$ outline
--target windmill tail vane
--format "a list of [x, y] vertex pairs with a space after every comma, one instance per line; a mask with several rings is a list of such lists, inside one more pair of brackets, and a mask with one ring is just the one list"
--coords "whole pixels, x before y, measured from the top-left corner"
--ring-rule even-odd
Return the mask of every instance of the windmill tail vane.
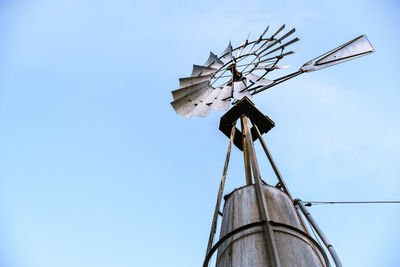
[[310, 72], [335, 65], [374, 52], [374, 49], [364, 34], [306, 63], [297, 71], [291, 74], [272, 80], [265, 78], [272, 71], [286, 68], [290, 65], [278, 65], [278, 62], [287, 56], [295, 53], [299, 50], [285, 51], [286, 48], [299, 40], [297, 37], [287, 41], [289, 36], [295, 33], [295, 28], [284, 33], [285, 24], [268, 37], [265, 37], [269, 30], [269, 25], [261, 35], [251, 42], [248, 37], [239, 47], [233, 48], [230, 41], [225, 50], [219, 56], [211, 52], [207, 61], [202, 65], [194, 65], [190, 77], [179, 78], [179, 88], [172, 91], [173, 100], [171, 104], [177, 113], [188, 119], [193, 115], [205, 118], [211, 110], [228, 110], [232, 100], [236, 101], [245, 97], [249, 98], [258, 93], [303, 73]]

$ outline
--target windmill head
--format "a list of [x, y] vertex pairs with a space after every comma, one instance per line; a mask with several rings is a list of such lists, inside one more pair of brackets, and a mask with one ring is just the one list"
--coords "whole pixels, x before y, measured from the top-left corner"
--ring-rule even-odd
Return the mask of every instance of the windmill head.
[[179, 79], [179, 88], [172, 91], [173, 100], [171, 104], [176, 112], [184, 117], [189, 118], [193, 115], [206, 118], [211, 109], [218, 110], [228, 110], [232, 100], [239, 100], [245, 97], [249, 98], [258, 93], [303, 73], [310, 72], [341, 63], [374, 52], [373, 48], [365, 35], [360, 36], [306, 63], [297, 72], [272, 80], [265, 78], [272, 71], [289, 67], [286, 65], [276, 65], [286, 56], [295, 53], [299, 50], [285, 51], [286, 47], [298, 41], [298, 37], [286, 42], [287, 38], [295, 32], [294, 28], [283, 34], [285, 24], [268, 37], [265, 36], [269, 29], [269, 25], [261, 35], [251, 41], [247, 38], [242, 44], [235, 48], [229, 43], [226, 49], [218, 56], [211, 52], [207, 61], [202, 65], [193, 65], [191, 76]]

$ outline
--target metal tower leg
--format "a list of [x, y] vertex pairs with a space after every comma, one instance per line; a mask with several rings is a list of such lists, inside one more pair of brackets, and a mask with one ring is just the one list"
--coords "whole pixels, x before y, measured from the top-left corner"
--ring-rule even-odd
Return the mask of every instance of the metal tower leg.
[[256, 124], [253, 123], [253, 125], [256, 131], [258, 137], [265, 153], [272, 167], [277, 178], [283, 189], [287, 194], [290, 198], [292, 201], [293, 199], [284, 180], [279, 171], [275, 163], [263, 138]]
[[244, 126], [245, 122], [244, 121], [244, 117], [241, 117], [241, 127], [242, 131], [243, 149], [244, 163], [245, 169], [246, 183], [247, 185], [251, 185], [252, 184], [251, 167], [250, 162], [248, 145], [248, 141], [246, 137]]
[[275, 267], [281, 267], [277, 248], [274, 235], [273, 230], [269, 222], [270, 221], [269, 216], [268, 207], [266, 201], [262, 184], [261, 177], [256, 156], [253, 142], [249, 125], [248, 118], [243, 115], [242, 120], [244, 130], [244, 134], [247, 142], [247, 147], [249, 152], [250, 160], [253, 172], [256, 194], [259, 208], [261, 220], [264, 222], [263, 227], [266, 245], [266, 249], [269, 261], [270, 261], [268, 266]]
[[209, 239], [206, 254], [206, 258], [209, 253], [213, 244], [213, 242], [216, 231], [218, 219], [218, 215], [222, 198], [225, 183], [230, 157], [232, 145], [235, 134], [236, 127], [236, 123], [234, 123], [232, 127], [230, 139], [228, 148], [225, 161], [223, 172], [218, 192], [217, 200], [212, 222]]

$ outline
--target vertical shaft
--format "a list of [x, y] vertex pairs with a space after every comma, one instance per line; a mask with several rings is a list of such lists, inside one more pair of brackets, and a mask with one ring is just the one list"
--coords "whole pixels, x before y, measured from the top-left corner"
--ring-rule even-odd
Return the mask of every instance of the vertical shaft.
[[259, 209], [261, 220], [264, 222], [263, 227], [264, 234], [266, 245], [266, 251], [268, 256], [269, 264], [268, 266], [275, 267], [281, 267], [278, 252], [272, 227], [269, 222], [270, 221], [269, 216], [268, 208], [265, 197], [259, 169], [252, 138], [248, 120], [247, 116], [242, 116], [242, 125], [246, 139], [247, 143], [249, 156], [253, 172], [256, 193]]
[[216, 231], [219, 211], [223, 193], [225, 183], [227, 171], [229, 163], [232, 145], [234, 138], [236, 127], [236, 121], [232, 126], [229, 144], [226, 156], [223, 172], [218, 192], [217, 201], [213, 217], [208, 244], [206, 254], [206, 258], [210, 250], [211, 249]]
[[244, 164], [245, 168], [246, 184], [251, 186], [252, 182], [251, 169], [250, 162], [248, 144], [248, 139], [247, 141], [244, 125], [244, 117], [241, 117], [241, 126], [242, 132], [243, 148]]

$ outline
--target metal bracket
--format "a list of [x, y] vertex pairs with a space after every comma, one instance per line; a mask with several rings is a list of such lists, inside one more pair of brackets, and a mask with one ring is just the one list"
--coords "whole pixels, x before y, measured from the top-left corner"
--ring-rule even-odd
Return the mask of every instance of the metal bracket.
[[[261, 134], [267, 133], [271, 129], [276, 125], [269, 117], [265, 115], [255, 107], [254, 103], [250, 101], [246, 96], [239, 101], [227, 112], [221, 117], [219, 128], [229, 139], [231, 132], [233, 124], [242, 116], [247, 116], [251, 120], [253, 124], [257, 125], [258, 128]], [[234, 143], [236, 147], [243, 151], [243, 143], [242, 132], [236, 128], [234, 139]], [[251, 131], [252, 139], [253, 141], [257, 140], [258, 136], [255, 128], [252, 126]]]

